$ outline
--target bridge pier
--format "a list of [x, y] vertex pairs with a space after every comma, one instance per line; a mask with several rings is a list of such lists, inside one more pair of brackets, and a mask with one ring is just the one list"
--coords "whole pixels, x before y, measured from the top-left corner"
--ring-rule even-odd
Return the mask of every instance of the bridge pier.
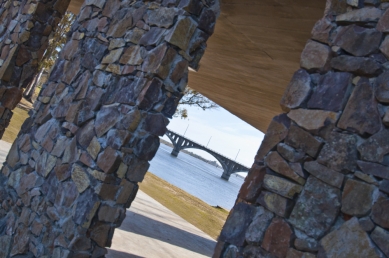
[[231, 175], [229, 173], [225, 172], [224, 171], [221, 177], [223, 179], [227, 181], [228, 181]]
[[171, 153], [172, 156], [177, 157], [180, 151], [181, 150], [178, 150], [174, 148]]

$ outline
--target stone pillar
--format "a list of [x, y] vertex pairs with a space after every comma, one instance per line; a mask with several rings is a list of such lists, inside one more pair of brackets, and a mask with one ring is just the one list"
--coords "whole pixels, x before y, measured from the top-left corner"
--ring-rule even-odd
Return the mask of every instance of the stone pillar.
[[251, 169], [240, 191], [236, 204], [232, 210], [221, 233], [214, 257], [389, 257], [389, 121], [389, 7], [389, 3], [382, 1], [334, 1], [329, 1], [324, 18], [317, 22], [312, 31], [312, 39], [308, 41], [301, 56], [301, 69], [296, 72], [286, 90], [280, 104], [285, 113], [273, 118]]
[[187, 84], [188, 78], [188, 65], [196, 69], [206, 47], [205, 42], [213, 32], [216, 18], [217, 2], [212, 0], [150, 1], [89, 0], [84, 3], [72, 29], [71, 35], [37, 101], [32, 115], [24, 124], [21, 132], [12, 147], [0, 175], [0, 257], [11, 257], [17, 255], [40, 257], [103, 257], [106, 252], [105, 246], [110, 246], [114, 230], [124, 219], [126, 210], [134, 199], [138, 188], [159, 145], [159, 137], [165, 134], [167, 125]]
[[12, 111], [21, 100], [23, 90], [32, 80], [37, 71], [38, 63], [41, 59], [47, 47], [50, 33], [55, 29], [67, 8], [70, 0], [55, 0], [47, 1], [39, 0], [35, 1], [27, 0], [3, 0], [0, 4], [0, 104], [0, 140], [12, 116]]

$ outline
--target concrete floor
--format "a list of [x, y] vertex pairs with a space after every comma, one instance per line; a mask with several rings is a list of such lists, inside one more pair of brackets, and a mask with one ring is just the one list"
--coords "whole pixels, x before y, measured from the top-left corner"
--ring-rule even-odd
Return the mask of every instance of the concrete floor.
[[[127, 215], [120, 228], [116, 228], [111, 247], [108, 251], [107, 258], [135, 258], [139, 257], [156, 258], [187, 258], [208, 257], [212, 256], [213, 250], [216, 243], [213, 239], [144, 193], [139, 191], [137, 197], [130, 208], [127, 211]], [[0, 167], [1, 167], [12, 144], [0, 140]]]

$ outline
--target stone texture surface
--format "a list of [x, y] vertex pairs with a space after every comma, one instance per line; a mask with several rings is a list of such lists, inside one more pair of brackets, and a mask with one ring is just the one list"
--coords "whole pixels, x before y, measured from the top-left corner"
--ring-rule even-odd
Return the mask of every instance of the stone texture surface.
[[339, 189], [330, 186], [313, 177], [309, 177], [304, 189], [298, 199], [289, 219], [290, 223], [300, 230], [304, 232], [309, 236], [318, 239], [323, 236], [336, 220], [341, 206], [341, 193]]
[[274, 218], [266, 231], [262, 244], [262, 248], [269, 252], [271, 254], [277, 257], [285, 257], [288, 251], [293, 233], [290, 227], [287, 222], [282, 219], [278, 218]]
[[309, 75], [305, 70], [302, 69], [297, 71], [294, 75], [285, 92], [281, 100], [280, 104], [282, 109], [287, 112], [291, 109], [299, 107], [305, 102], [311, 92], [311, 79]]
[[295, 110], [291, 110], [288, 114], [288, 117], [296, 123], [301, 127], [309, 131], [313, 131], [318, 130], [330, 123], [331, 123], [335, 124], [339, 117], [339, 114], [334, 112], [328, 111], [319, 110], [299, 109], [293, 109]]
[[301, 192], [302, 188], [300, 185], [293, 183], [292, 182], [287, 180], [280, 177], [274, 176], [268, 174], [266, 175], [265, 175], [263, 183], [264, 187], [265, 188], [269, 190], [285, 197], [291, 199], [297, 194]]
[[262, 242], [265, 232], [270, 223], [274, 216], [273, 213], [268, 211], [262, 207], [258, 207], [255, 212], [255, 214], [252, 221], [247, 230], [245, 236], [246, 241], [249, 243], [253, 243], [253, 244], [257, 243]]
[[312, 157], [316, 157], [319, 152], [321, 147], [323, 144], [321, 140], [317, 138], [316, 138], [306, 131], [297, 126], [292, 125], [285, 140], [285, 143], [297, 149], [300, 149]]
[[277, 152], [271, 152], [266, 156], [265, 163], [266, 165], [274, 171], [284, 176], [297, 182], [302, 185], [306, 184], [305, 183], [305, 179], [303, 178], [295, 171], [293, 169]]
[[363, 216], [368, 214], [371, 210], [373, 203], [378, 197], [378, 188], [372, 185], [368, 184], [352, 179], [348, 179], [345, 184], [342, 196], [342, 206], [341, 211], [346, 214], [353, 216]]
[[324, 71], [328, 69], [329, 64], [331, 57], [331, 51], [330, 47], [324, 44], [319, 43], [315, 41], [309, 41], [306, 45], [301, 55], [301, 57], [300, 66], [308, 70], [315, 70]]
[[320, 242], [320, 249], [317, 257], [335, 257], [339, 256], [350, 257], [380, 257], [366, 232], [360, 227], [357, 218], [352, 218], [352, 219], [344, 223], [339, 229], [332, 232], [325, 236]]
[[358, 150], [361, 156], [361, 159], [367, 161], [376, 162], [378, 163], [383, 162], [384, 156], [389, 153], [389, 142], [388, 138], [389, 134], [389, 130], [384, 129], [370, 137], [364, 142], [358, 146]]
[[376, 62], [374, 59], [365, 57], [357, 57], [342, 55], [337, 57], [332, 58], [331, 63], [331, 67], [337, 71], [354, 73], [352, 74], [363, 76], [368, 76], [370, 77], [378, 75], [381, 71], [382, 67], [380, 63]]
[[318, 163], [317, 161], [312, 161], [308, 162], [304, 162], [304, 169], [312, 175], [324, 182], [330, 185], [340, 189], [342, 186], [344, 178], [344, 175], [341, 174]]
[[371, 237], [372, 239], [386, 256], [389, 256], [389, 232], [377, 226], [371, 234]]
[[389, 229], [389, 212], [388, 214], [389, 208], [389, 198], [383, 195], [381, 195], [373, 206], [371, 216], [373, 221], [380, 226], [384, 228]]

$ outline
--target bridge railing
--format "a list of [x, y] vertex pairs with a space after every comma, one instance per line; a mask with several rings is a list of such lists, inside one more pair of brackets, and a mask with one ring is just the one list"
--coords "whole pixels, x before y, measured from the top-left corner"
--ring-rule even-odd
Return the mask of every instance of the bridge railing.
[[218, 153], [218, 152], [211, 149], [199, 143], [197, 143], [197, 142], [187, 138], [184, 136], [176, 132], [169, 129], [167, 129], [167, 132], [171, 132], [177, 135], [198, 145], [215, 153], [223, 157], [224, 158], [228, 159], [245, 168], [249, 170], [251, 168], [249, 168], [242, 164], [238, 162], [234, 161], [230, 158], [225, 156], [222, 154]]

